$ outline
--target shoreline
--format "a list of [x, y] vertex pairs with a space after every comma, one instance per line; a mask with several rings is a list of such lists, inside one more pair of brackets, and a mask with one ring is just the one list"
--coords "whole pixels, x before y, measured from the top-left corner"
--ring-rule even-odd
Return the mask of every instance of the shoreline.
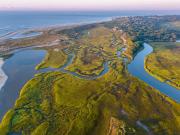
[[[178, 103], [180, 103], [179, 96], [180, 96], [179, 89], [178, 89], [175, 87], [166, 82], [162, 81], [155, 77], [146, 70], [145, 65], [145, 57], [146, 57], [151, 53], [150, 51], [152, 50], [147, 50], [148, 48], [146, 47], [146, 52], [138, 53], [140, 54], [135, 57], [135, 59], [136, 61], [134, 61], [129, 64], [128, 65], [128, 70], [130, 74], [139, 79], [143, 81], [148, 85], [154, 88], [160, 92], [162, 94], [166, 96], [174, 101]], [[143, 55], [143, 62], [140, 58], [141, 62], [140, 63], [137, 63], [137, 60], [141, 57], [140, 56], [142, 57]], [[138, 68], [136, 66], [138, 64], [141, 66]], [[149, 46], [151, 47], [150, 44]], [[144, 71], [141, 71], [142, 70]]]
[[[103, 19], [97, 20], [88, 21], [76, 23], [72, 23], [56, 24], [50, 25], [39, 27], [36, 26], [31, 28], [26, 28], [5, 33], [4, 34], [0, 36], [0, 43], [5, 42], [11, 40], [25, 39], [30, 38], [37, 37], [35, 36], [31, 36], [16, 38], [12, 38], [19, 35], [26, 36], [26, 33], [30, 33], [30, 34], [34, 32], [37, 32], [42, 33], [38, 35], [44, 34], [43, 33], [43, 32], [52, 30], [56, 29], [61, 30], [67, 29], [80, 26], [92, 24], [102, 23], [106, 22], [111, 21], [113, 20], [113, 16], [111, 17], [107, 17]], [[121, 17], [120, 15], [119, 17], [115, 17], [117, 18]], [[1, 47], [1, 43], [0, 45]]]
[[[105, 19], [103, 19], [95, 21], [91, 21], [80, 23], [74, 23], [64, 24], [52, 25], [41, 27], [32, 28], [26, 29], [24, 31], [24, 29], [16, 31], [10, 33], [11, 37], [12, 36], [15, 36], [19, 34], [22, 34], [23, 37], [23, 34], [30, 33], [30, 34], [35, 32], [42, 33], [40, 34], [35, 36], [31, 36], [22, 38], [17, 38], [13, 39], [9, 38], [6, 39], [6, 36], [9, 36], [9, 34], [4, 36], [2, 37], [1, 35], [0, 40], [0, 59], [1, 57], [1, 53], [3, 56], [4, 52], [6, 54], [12, 53], [17, 50], [21, 49], [32, 48], [37, 48], [42, 47], [51, 46], [53, 45], [45, 44], [30, 44], [26, 46], [22, 45], [23, 46], [15, 45], [14, 46], [8, 45], [9, 43], [20, 42], [18, 41], [23, 42], [23, 40], [33, 39], [38, 40], [35, 38], [37, 38], [41, 36], [47, 35], [50, 31], [59, 31], [73, 28], [78, 27], [89, 25], [91, 25], [95, 24], [95, 25], [111, 21], [114, 19], [112, 17], [108, 17]], [[12, 35], [11, 34], [13, 33], [15, 33]]]
[[[128, 56], [132, 56], [137, 44], [131, 44], [131, 38], [126, 37], [126, 42], [121, 41], [123, 32], [117, 31], [113, 31], [113, 27], [103, 28], [101, 24], [96, 23], [92, 26], [85, 27], [81, 25], [66, 31], [61, 32], [55, 29], [45, 31], [46, 36], [43, 36], [39, 42], [33, 42], [30, 44], [16, 44], [13, 46], [7, 42], [5, 45], [9, 46], [9, 49], [15, 49], [8, 53], [15, 54], [5, 57], [6, 59], [2, 59], [2, 72], [7, 73], [8, 78], [2, 89], [1, 103], [0, 120], [0, 133], [9, 134], [16, 134], [13, 130], [17, 127], [16, 133], [34, 133], [41, 130], [47, 130], [47, 133], [56, 134], [56, 131], [63, 130], [70, 126], [75, 126], [70, 132], [80, 134], [76, 131], [76, 125], [85, 125], [83, 129], [90, 129], [95, 127], [102, 128], [98, 124], [104, 123], [108, 126], [112, 114], [119, 124], [114, 123], [119, 127], [115, 128], [119, 133], [124, 122], [129, 128], [126, 132], [137, 134], [146, 134], [150, 135], [158, 130], [160, 132], [166, 130], [170, 133], [174, 134], [179, 127], [176, 123], [176, 119], [180, 113], [180, 91], [173, 91], [174, 89], [164, 83], [159, 82], [158, 80], [151, 77], [148, 73], [144, 74], [145, 58], [146, 54], [152, 53], [153, 48], [145, 44], [141, 52], [138, 48], [135, 57], [128, 61]], [[107, 61], [104, 69], [99, 75], [100, 78], [90, 78], [87, 74], [99, 71], [99, 64]], [[42, 68], [38, 71], [36, 67], [45, 59], [49, 52], [51, 55], [46, 62], [48, 68]], [[135, 65], [133, 71], [145, 78], [143, 78], [133, 75], [128, 68], [131, 63]], [[99, 115], [104, 114], [109, 119], [100, 121]], [[53, 125], [54, 122], [57, 126], [49, 130], [49, 125]], [[64, 63], [58, 68], [52, 66], [55, 64], [59, 64]], [[61, 119], [65, 124], [58, 128]], [[50, 37], [54, 34], [58, 35], [48, 40], [45, 38]], [[167, 126], [163, 127], [159, 127], [159, 123]], [[52, 47], [46, 49], [45, 45]], [[153, 129], [154, 125], [159, 128]], [[39, 37], [33, 38], [37, 41]], [[118, 58], [117, 50], [120, 53]], [[63, 58], [65, 54], [68, 58]], [[86, 126], [88, 120], [90, 124]], [[125, 50], [126, 55], [122, 54]], [[9, 43], [17, 42], [15, 40]], [[69, 68], [70, 64], [73, 68]], [[96, 79], [92, 81], [88, 79]], [[152, 120], [156, 122], [152, 124]], [[65, 132], [69, 132], [68, 128]], [[92, 134], [96, 134], [93, 130]], [[97, 134], [101, 133], [98, 130]], [[12, 48], [19, 47], [19, 49]], [[172, 124], [176, 126], [171, 127]], [[23, 41], [18, 43], [24, 43]], [[39, 130], [39, 124], [41, 129]], [[89, 131], [87, 134], [91, 134]]]
[[[105, 22], [111, 21], [113, 20], [112, 16], [110, 20], [110, 16], [108, 19], [106, 17], [106, 21], [105, 20], [97, 21], [93, 22], [95, 21], [89, 21], [89, 23], [79, 23], [70, 25], [66, 24], [62, 25], [56, 25], [45, 27], [39, 28], [35, 29], [37, 28], [26, 30], [26, 32], [42, 32], [42, 36], [44, 32], [48, 32], [52, 30], [60, 30], [72, 28], [76, 27], [80, 27], [86, 25], [97, 24]], [[57, 43], [57, 44], [52, 43], [42, 44], [35, 44], [37, 45], [30, 44], [27, 46], [13, 46], [8, 49], [5, 53], [5, 54], [11, 53], [9, 54], [14, 53], [15, 53], [19, 50], [30, 49], [40, 48], [50, 46], [54, 46], [58, 44], [58, 40]], [[146, 59], [145, 58], [144, 64], [144, 68], [151, 76], [155, 76], [154, 77], [162, 82], [164, 82], [178, 89], [180, 88], [176, 87], [173, 85], [171, 83], [168, 79], [167, 83], [166, 80], [164, 80], [158, 76], [157, 76], [153, 74], [146, 68], [146, 64], [145, 63]], [[2, 83], [2, 87], [0, 84], [0, 90], [4, 85], [5, 83], [8, 78], [8, 77], [4, 72], [2, 68], [2, 66], [1, 67], [1, 71], [4, 77], [5, 77]], [[11, 41], [13, 41], [13, 42], [18, 40], [20, 39], [15, 39]], [[117, 19], [121, 17], [124, 17], [122, 16], [114, 18]], [[26, 37], [24, 38], [22, 39], [29, 39]], [[2, 64], [3, 66], [4, 61], [3, 60]], [[176, 41], [179, 42], [179, 40]], [[140, 50], [137, 52], [138, 53]], [[1, 47], [1, 43], [0, 45]], [[1, 60], [1, 56], [0, 58]], [[36, 36], [35, 37], [36, 39]]]
[[[65, 24], [55, 25], [44, 27], [36, 28], [32, 28], [24, 30], [24, 29], [17, 31], [11, 32], [10, 35], [9, 34], [5, 34], [5, 35], [0, 37], [0, 48], [4, 41], [6, 45], [6, 42], [11, 41], [11, 39], [7, 36], [13, 36], [11, 37], [18, 35], [18, 34], [22, 34], [22, 36], [27, 33], [30, 33], [37, 32], [41, 33], [42, 36], [45, 31], [56, 30], [62, 30], [71, 28], [78, 27], [86, 25], [97, 24], [112, 21], [113, 19], [113, 17], [107, 17], [106, 19], [102, 19], [98, 21], [91, 21], [80, 23], [75, 23]], [[57, 45], [52, 43], [53, 44], [36, 45], [20, 46], [16, 46], [8, 48], [8, 50], [5, 50], [5, 55], [8, 54], [12, 54], [22, 50], [31, 49], [46, 47], [51, 46]], [[2, 57], [3, 56], [3, 52], [1, 56], [0, 54], [0, 92], [8, 79], [8, 76], [7, 76], [2, 68], [5, 62]], [[18, 40], [32, 38], [36, 38], [38, 35], [37, 36], [17, 38], [13, 39], [12, 40], [12, 41], [16, 41]], [[115, 17], [117, 18], [121, 17], [120, 15], [119, 17]]]
[[3, 58], [0, 58], [0, 91], [1, 91], [5, 84], [8, 78], [8, 76], [7, 76], [2, 68], [4, 64], [4, 62]]
[[144, 62], [144, 68], [147, 73], [158, 80], [163, 83], [166, 83], [175, 88], [179, 90], [180, 90], [180, 87], [176, 86], [177, 85], [172, 82], [170, 81], [172, 80], [164, 79], [158, 75], [153, 73], [147, 68], [146, 61], [148, 56], [147, 56]]
[[[168, 79], [165, 79], [159, 75], [154, 73], [152, 73], [152, 71], [148, 68], [147, 64], [148, 56], [151, 54], [147, 55], [144, 61], [144, 68], [147, 73], [161, 82], [164, 83], [168, 84], [173, 87], [179, 90], [180, 90], [180, 86], [176, 86], [179, 85], [175, 83]], [[178, 43], [180, 43], [180, 40], [175, 41]]]

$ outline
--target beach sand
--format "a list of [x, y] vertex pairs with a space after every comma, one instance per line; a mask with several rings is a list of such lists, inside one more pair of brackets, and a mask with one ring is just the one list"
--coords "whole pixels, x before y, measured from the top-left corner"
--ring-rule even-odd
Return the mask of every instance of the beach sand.
[[2, 67], [4, 63], [4, 62], [3, 58], [0, 58], [0, 91], [6, 82], [8, 78], [8, 77], [4, 72], [2, 68]]

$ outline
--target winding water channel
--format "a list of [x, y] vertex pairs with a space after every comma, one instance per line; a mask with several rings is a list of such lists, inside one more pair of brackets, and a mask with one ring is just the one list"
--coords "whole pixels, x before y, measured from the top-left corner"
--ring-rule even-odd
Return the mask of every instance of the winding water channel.
[[2, 71], [0, 72], [4, 73], [0, 76], [2, 78], [0, 81], [1, 86], [0, 89], [0, 120], [1, 120], [3, 116], [9, 109], [13, 107], [14, 103], [18, 97], [20, 90], [28, 80], [30, 80], [35, 74], [44, 72], [53, 71], [61, 71], [61, 72], [70, 74], [76, 77], [88, 80], [93, 80], [106, 74], [109, 70], [108, 66], [108, 62], [104, 62], [102, 73], [101, 71], [99, 75], [96, 75], [84, 76], [71, 71], [65, 70], [66, 67], [70, 65], [73, 61], [75, 56], [74, 54], [69, 54], [68, 57], [67, 62], [60, 68], [47, 68], [38, 70], [35, 70], [36, 65], [40, 63], [45, 56], [47, 51], [43, 50], [34, 50], [30, 48], [26, 48], [28, 49], [17, 49], [19, 50], [13, 52], [13, 56], [9, 57], [10, 58], [4, 59], [6, 60], [0, 63], [4, 64], [0, 66], [2, 66]]
[[164, 82], [162, 82], [158, 80], [145, 71], [144, 66], [144, 61], [147, 55], [148, 55], [153, 52], [153, 48], [149, 45], [150, 44], [144, 43], [144, 49], [137, 54], [134, 59], [128, 66], [128, 71], [134, 76], [142, 80], [151, 86], [155, 88], [164, 94], [168, 96], [178, 102], [180, 102], [180, 90], [179, 90], [172, 86]]
[[[21, 51], [14, 52], [14, 54], [10, 57], [6, 59], [5, 59], [4, 63], [2, 66], [2, 68], [5, 74], [8, 78], [3, 87], [1, 88], [0, 93], [0, 120], [1, 120], [3, 116], [9, 109], [13, 107], [15, 101], [18, 97], [20, 89], [22, 88], [24, 84], [36, 74], [40, 72], [55, 71], [59, 71], [70, 74], [77, 77], [84, 79], [92, 80], [102, 76], [108, 72], [109, 71], [108, 62], [103, 63], [104, 70], [98, 75], [94, 76], [83, 76], [71, 71], [65, 70], [66, 67], [72, 63], [74, 58], [74, 54], [69, 54], [68, 59], [64, 66], [58, 69], [50, 68], [42, 69], [38, 71], [35, 70], [36, 65], [40, 63], [45, 56], [47, 51], [43, 50], [24, 49]], [[134, 76], [142, 80], [158, 90], [163, 93], [170, 97], [178, 102], [180, 102], [180, 91], [173, 87], [165, 83], [163, 83], [159, 81], [147, 73], [144, 68], [144, 61], [145, 57], [153, 51], [153, 49], [150, 45], [146, 44], [144, 44], [144, 49], [138, 53], [134, 59], [128, 66], [128, 71]], [[4, 81], [0, 82], [0, 83], [4, 83], [2, 82]]]

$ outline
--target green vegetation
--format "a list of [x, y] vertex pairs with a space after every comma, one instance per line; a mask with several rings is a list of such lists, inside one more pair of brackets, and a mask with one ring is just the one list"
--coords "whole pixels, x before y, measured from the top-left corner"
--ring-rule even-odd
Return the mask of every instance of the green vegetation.
[[167, 29], [165, 30], [172, 32], [170, 33], [175, 33], [176, 37], [176, 39], [180, 39], [180, 18], [178, 19], [172, 19], [172, 20], [161, 24], [161, 28], [163, 29]]
[[156, 43], [151, 43], [154, 49], [154, 52], [149, 55], [146, 59], [145, 63], [145, 67], [148, 72], [160, 80], [164, 82], [165, 81], [171, 85], [179, 89], [180, 89], [180, 51], [180, 43], [164, 42], [160, 42]]
[[64, 65], [66, 61], [67, 57], [67, 56], [61, 49], [57, 48], [52, 48], [54, 49], [48, 49], [48, 53], [42, 62], [38, 65], [36, 67], [37, 70], [43, 68], [51, 67], [54, 68], [58, 68]]
[[[109, 72], [97, 79], [93, 80], [85, 80], [69, 74], [63, 73], [57, 71], [38, 74], [24, 85], [20, 93], [20, 95], [13, 108], [8, 111], [0, 124], [0, 135], [7, 135], [11, 133], [21, 133], [24, 135], [110, 135], [120, 134], [135, 135], [144, 135], [148, 132], [138, 125], [136, 121], [139, 121], [148, 127], [151, 132], [156, 135], [175, 135], [180, 133], [180, 105], [166, 96], [136, 78], [131, 76], [127, 71], [126, 67], [126, 63], [123, 62], [123, 58], [127, 58], [131, 60], [144, 41], [169, 41], [175, 39], [174, 34], [166, 29], [160, 30], [160, 24], [168, 21], [173, 18], [168, 16], [164, 18], [155, 16], [157, 17], [123, 17], [109, 22], [79, 26], [62, 30], [53, 30], [49, 31], [49, 35], [58, 38], [58, 44], [54, 47], [47, 47], [48, 53], [45, 59], [37, 67], [37, 69], [49, 67], [60, 68], [68, 58], [66, 54], [75, 54], [74, 61], [65, 69], [83, 75], [98, 75], [103, 69], [103, 63], [109, 60]], [[173, 67], [175, 62], [179, 62], [179, 58], [178, 54], [179, 48], [177, 44], [173, 43], [165, 45], [161, 45], [153, 42], [153, 47], [155, 48], [155, 52], [147, 58], [147, 61], [152, 60], [150, 69], [161, 70], [163, 74], [168, 73], [169, 77], [176, 75], [177, 79], [179, 74], [178, 67]], [[158, 63], [159, 57], [161, 62], [166, 62], [166, 71], [162, 69], [162, 65]], [[117, 50], [123, 50], [118, 58], [117, 56]], [[174, 20], [178, 20], [177, 16]], [[159, 51], [161, 47], [163, 51]], [[156, 60], [156, 54], [158, 57]], [[167, 57], [161, 57], [165, 55]], [[149, 68], [148, 61], [147, 64]]]
[[163, 24], [163, 26], [169, 28], [167, 29], [178, 30], [180, 31], [180, 21], [174, 21], [172, 22], [168, 22], [170, 23]]
[[77, 135], [92, 134], [103, 135], [108, 133], [110, 120], [113, 117], [124, 123], [124, 127], [127, 134], [132, 134], [132, 132], [139, 135], [144, 135], [145, 131], [136, 125], [136, 121], [140, 120], [150, 128], [154, 134], [175, 134], [180, 132], [179, 118], [180, 112], [180, 105], [174, 102], [161, 94], [144, 83], [132, 77], [126, 73], [122, 76], [122, 62], [116, 60], [110, 64], [111, 69], [106, 75], [96, 80], [89, 81], [77, 78], [70, 75], [57, 72], [52, 72], [40, 74], [36, 76], [25, 85], [21, 91], [20, 96], [15, 105], [14, 108], [9, 111], [4, 118], [0, 126], [0, 134], [5, 135], [11, 132], [21, 132], [25, 135], [31, 133], [34, 135], [38, 134], [47, 134], [51, 135], [58, 134], [71, 134]]
[[180, 21], [180, 17], [178, 16], [140, 16], [136, 17], [136, 16], [134, 17], [122, 17], [109, 22], [105, 24], [106, 26], [111, 28], [115, 26], [127, 33], [129, 34], [134, 42], [141, 41], [150, 42], [150, 41], [154, 42], [165, 41], [175, 41], [177, 36], [178, 37], [180, 38], [179, 31], [175, 30], [167, 29], [166, 25], [164, 28], [164, 24]]
[[110, 31], [112, 30], [101, 26], [92, 29], [88, 31], [84, 32], [84, 34], [81, 38], [78, 43], [78, 50], [76, 52], [76, 57], [72, 64], [67, 68], [67, 69], [71, 71], [76, 72], [79, 74], [86, 75], [98, 75], [103, 69], [103, 65], [104, 61], [107, 61], [112, 60], [113, 57], [116, 57], [116, 54], [117, 48], [122, 46], [120, 37], [120, 33]]

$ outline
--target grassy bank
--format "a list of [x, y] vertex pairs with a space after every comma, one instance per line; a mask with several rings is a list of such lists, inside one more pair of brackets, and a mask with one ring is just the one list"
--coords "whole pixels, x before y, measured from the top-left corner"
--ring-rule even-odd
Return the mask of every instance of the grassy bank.
[[177, 88], [178, 89], [180, 89], [180, 68], [180, 54], [179, 56], [180, 48], [180, 43], [165, 42], [161, 42], [157, 43], [150, 43], [153, 47], [154, 48], [154, 52], [147, 57], [145, 61], [145, 67], [146, 71], [156, 78], [163, 82], [167, 81], [167, 83]]
[[[102, 23], [98, 24], [80, 26], [61, 31], [56, 30], [48, 31], [51, 37], [54, 33], [53, 40], [59, 38], [55, 47], [47, 47], [48, 54], [42, 62], [37, 67], [37, 69], [48, 67], [52, 67], [57, 68], [63, 65], [67, 58], [66, 52], [73, 53], [75, 57], [72, 63], [65, 69], [83, 75], [91, 75], [98, 74], [103, 70], [102, 63], [109, 60], [109, 72], [97, 79], [93, 80], [87, 80], [79, 78], [69, 74], [58, 72], [49, 72], [39, 74], [27, 82], [21, 90], [20, 95], [13, 108], [8, 111], [0, 124], [0, 135], [7, 135], [13, 133], [21, 133], [25, 135], [104, 135], [125, 134], [130, 135], [134, 134], [139, 135], [143, 135], [148, 134], [146, 130], [137, 124], [137, 122], [147, 127], [150, 132], [156, 135], [174, 135], [180, 132], [180, 104], [177, 103], [137, 78], [133, 77], [127, 72], [126, 65], [123, 61], [123, 56], [131, 60], [140, 47], [139, 39], [145, 38], [154, 39], [155, 35], [151, 31], [151, 36], [147, 36], [143, 34], [144, 30], [153, 28], [157, 23], [151, 24], [155, 21], [161, 19], [161, 17], [149, 18], [145, 17], [144, 19], [140, 17], [134, 18], [130, 17], [111, 22], [106, 25]], [[179, 52], [175, 46], [153, 45], [157, 48], [153, 54], [154, 58], [161, 52], [164, 52], [158, 61], [152, 58], [152, 62], [146, 62], [147, 68], [152, 70], [160, 67], [155, 71], [162, 72], [162, 66], [157, 62], [166, 62], [166, 69], [171, 69], [175, 64], [174, 71], [178, 75], [179, 70], [175, 62], [179, 61], [179, 56], [174, 56], [165, 50], [173, 48], [173, 54]], [[126, 48], [122, 55], [117, 58], [117, 50], [121, 48]], [[143, 24], [147, 27], [141, 27], [140, 32], [138, 27]], [[163, 36], [155, 38], [164, 40]], [[155, 63], [155, 67], [148, 67], [152, 64]], [[136, 44], [132, 39], [137, 39]], [[163, 60], [165, 55], [168, 60]], [[124, 33], [126, 29], [130, 33]], [[172, 36], [166, 36], [165, 40]], [[145, 34], [150, 35], [147, 30]], [[151, 23], [146, 25], [146, 22]], [[133, 29], [135, 32], [131, 33]], [[153, 22], [148, 20], [154, 20]], [[122, 31], [121, 28], [125, 29]], [[145, 60], [149, 61], [150, 59]]]
[[135, 121], [139, 120], [143, 123], [148, 126], [153, 133], [159, 135], [180, 133], [179, 117], [180, 111], [180, 105], [161, 94], [159, 92], [133, 77], [128, 74], [122, 75], [122, 62], [115, 61], [110, 65], [111, 69], [107, 74], [96, 80], [89, 81], [77, 78], [70, 75], [57, 72], [53, 72], [41, 74], [38, 75], [28, 82], [22, 89], [19, 97], [15, 105], [6, 115], [0, 125], [0, 134], [5, 135], [11, 132], [16, 133], [20, 132], [26, 135], [30, 133], [34, 135], [49, 134], [49, 135], [60, 134], [82, 135], [86, 134], [103, 135], [108, 134], [113, 119], [115, 119], [116, 123], [119, 123], [115, 130], [125, 130], [126, 134], [135, 134], [142, 135], [147, 134], [145, 130], [137, 125]]
[[46, 56], [42, 62], [36, 66], [37, 71], [39, 69], [41, 69], [50, 67], [54, 68], [58, 68], [64, 65], [67, 60], [67, 56], [68, 57], [61, 49], [57, 48], [53, 48], [51, 49], [47, 49], [48, 54], [47, 52]]

